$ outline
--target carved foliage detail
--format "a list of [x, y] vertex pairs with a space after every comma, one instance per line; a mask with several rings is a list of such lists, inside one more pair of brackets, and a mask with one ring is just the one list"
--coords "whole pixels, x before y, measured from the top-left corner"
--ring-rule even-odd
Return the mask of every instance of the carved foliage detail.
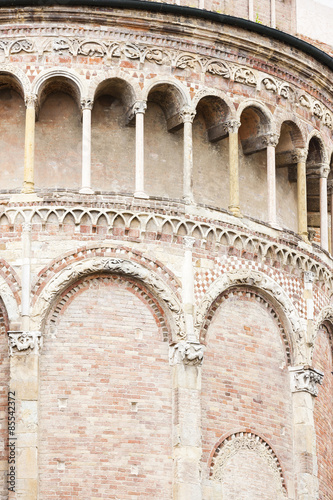
[[20, 352], [28, 353], [33, 351], [37, 352], [41, 345], [41, 332], [37, 331], [8, 331], [9, 355], [11, 356]]
[[316, 397], [318, 394], [318, 385], [322, 385], [324, 374], [321, 372], [310, 367], [299, 367], [291, 369], [292, 383], [292, 392], [301, 392], [305, 391]]
[[284, 485], [284, 481], [281, 468], [277, 458], [272, 449], [258, 436], [254, 434], [240, 432], [229, 437], [217, 448], [215, 457], [214, 458], [211, 472], [213, 480], [222, 482], [225, 476], [226, 467], [229, 460], [239, 452], [243, 450], [247, 450], [252, 451], [262, 458], [267, 464], [273, 474], [276, 490], [279, 494], [279, 498], [287, 498], [287, 493]]

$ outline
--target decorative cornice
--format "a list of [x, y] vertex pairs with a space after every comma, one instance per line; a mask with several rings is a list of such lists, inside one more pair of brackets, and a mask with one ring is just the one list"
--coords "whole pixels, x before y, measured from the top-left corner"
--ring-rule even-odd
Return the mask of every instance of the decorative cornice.
[[308, 366], [298, 366], [289, 368], [291, 376], [291, 388], [292, 392], [306, 392], [310, 393], [314, 397], [318, 396], [318, 385], [322, 385], [324, 374], [318, 370]]
[[171, 365], [181, 364], [195, 366], [200, 366], [202, 365], [205, 346], [197, 342], [180, 342], [170, 347], [169, 354], [169, 360]]
[[8, 331], [9, 356], [20, 353], [28, 354], [32, 352], [37, 353], [41, 345], [41, 331]]

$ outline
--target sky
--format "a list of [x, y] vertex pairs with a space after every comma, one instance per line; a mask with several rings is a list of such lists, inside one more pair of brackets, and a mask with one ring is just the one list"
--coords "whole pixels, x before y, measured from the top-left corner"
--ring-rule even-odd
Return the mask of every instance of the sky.
[[333, 7], [333, 0], [316, 0], [316, 2], [330, 7]]

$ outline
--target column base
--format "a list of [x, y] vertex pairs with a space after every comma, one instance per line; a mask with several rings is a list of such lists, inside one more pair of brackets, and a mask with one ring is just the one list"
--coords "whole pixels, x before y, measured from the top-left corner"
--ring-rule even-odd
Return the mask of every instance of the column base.
[[230, 211], [233, 216], [241, 218], [242, 216], [241, 212], [240, 211], [240, 207], [238, 206], [230, 205], [228, 208], [229, 212]]
[[34, 193], [34, 183], [30, 182], [28, 182], [24, 181], [23, 186], [21, 192], [21, 193], [26, 194], [30, 194]]
[[80, 194], [94, 194], [94, 192], [91, 188], [87, 187], [82, 187], [79, 191]]
[[134, 197], [137, 198], [145, 199], [149, 199], [149, 194], [148, 196], [145, 192], [141, 191], [137, 191], [134, 193]]
[[186, 204], [194, 204], [194, 200], [193, 197], [189, 196], [184, 196], [183, 198], [183, 202]]
[[308, 232], [301, 232], [303, 233], [298, 233], [298, 234], [303, 240], [305, 242], [308, 244], [312, 244], [311, 243], [308, 237]]

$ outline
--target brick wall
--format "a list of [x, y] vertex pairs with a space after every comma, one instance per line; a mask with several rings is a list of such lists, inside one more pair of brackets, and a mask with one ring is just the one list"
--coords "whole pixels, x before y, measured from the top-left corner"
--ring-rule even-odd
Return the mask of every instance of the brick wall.
[[318, 469], [320, 500], [329, 500], [333, 498], [333, 442], [332, 438], [333, 428], [333, 381], [332, 373], [333, 369], [332, 356], [332, 342], [329, 337], [328, 330], [324, 327], [319, 330], [314, 351], [313, 364], [314, 367], [324, 372], [324, 377], [323, 384], [319, 389], [319, 394], [315, 401], [314, 412], [315, 425], [316, 429], [317, 449]]
[[[207, 333], [207, 347], [203, 369], [202, 396], [203, 430], [203, 458], [206, 463], [209, 455], [223, 435], [232, 432], [244, 431], [257, 433], [267, 440], [278, 457], [283, 469], [288, 471], [286, 479], [291, 480], [293, 467], [292, 462], [292, 433], [291, 429], [292, 413], [288, 371], [286, 365], [286, 358], [278, 326], [263, 302], [258, 302], [258, 298], [242, 292], [225, 300], [216, 311]], [[246, 464], [246, 457], [238, 456], [229, 465], [231, 477], [223, 487], [226, 498], [248, 498], [245, 493], [247, 489], [252, 492], [250, 484], [258, 484], [256, 498], [268, 498], [266, 490], [270, 482], [270, 474], [268, 465], [258, 481], [258, 475], [260, 470], [259, 461], [256, 465]]]
[[43, 187], [56, 188], [77, 188], [81, 187], [81, 144], [82, 136], [81, 113], [73, 98], [62, 92], [54, 92], [48, 96], [41, 108], [36, 126], [35, 167], [36, 186], [39, 188]]
[[146, 498], [170, 499], [172, 475], [171, 466], [171, 390], [170, 369], [168, 363], [168, 344], [162, 341], [160, 329], [152, 311], [143, 298], [136, 295], [128, 282], [105, 277], [104, 281], [91, 280], [69, 301], [61, 312], [56, 334], [46, 334], [41, 363], [41, 388], [40, 495], [43, 500], [58, 499], [72, 499], [89, 500], [105, 498], [121, 499]]
[[24, 102], [18, 93], [10, 89], [4, 89], [0, 91], [0, 114], [1, 118], [0, 125], [0, 141], [1, 155], [0, 160], [1, 178], [0, 189], [21, 189], [22, 185], [23, 173], [24, 147], [25, 123], [25, 107]]

